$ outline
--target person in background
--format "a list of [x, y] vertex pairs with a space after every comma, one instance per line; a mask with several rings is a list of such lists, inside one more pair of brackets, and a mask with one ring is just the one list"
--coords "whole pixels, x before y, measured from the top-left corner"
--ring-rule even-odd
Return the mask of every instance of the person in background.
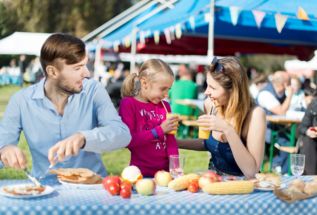
[[198, 123], [199, 126], [211, 131], [210, 138], [204, 141], [200, 140], [178, 140], [178, 144], [180, 148], [196, 150], [208, 150], [211, 154], [211, 160], [209, 165], [209, 169], [214, 169], [219, 174], [227, 174], [240, 176], [244, 175], [248, 178], [253, 178], [259, 172], [262, 162], [264, 153], [266, 122], [266, 118], [264, 110], [253, 103], [248, 87], [248, 78], [246, 72], [236, 57], [225, 57], [218, 60], [215, 56], [207, 73], [207, 88], [205, 92], [207, 98], [205, 101], [205, 115], [199, 116]]
[[26, 56], [24, 55], [20, 55], [18, 65], [19, 63], [20, 75], [20, 86], [22, 87], [24, 82], [24, 78], [23, 77], [26, 71], [27, 65], [26, 60]]
[[[178, 73], [179, 79], [175, 81], [169, 93], [170, 102], [171, 102], [172, 113], [180, 114], [180, 115], [188, 117], [193, 117], [198, 114], [197, 108], [193, 108], [193, 107], [180, 104], [177, 103], [177, 100], [192, 99], [197, 99], [198, 94], [197, 87], [196, 83], [192, 81], [192, 72], [184, 65], [180, 65], [180, 68]], [[187, 137], [189, 131], [189, 127], [185, 126], [186, 125], [181, 124], [179, 128], [179, 132], [178, 136], [185, 137]]]
[[[309, 175], [316, 175], [317, 173], [317, 98], [315, 97], [308, 107], [306, 111], [302, 121], [298, 128], [301, 140], [300, 152], [301, 154], [305, 154], [305, 165], [304, 174]], [[316, 92], [315, 95], [316, 97]]]
[[144, 177], [153, 177], [158, 170], [164, 170], [169, 171], [169, 155], [178, 155], [178, 149], [175, 137], [169, 133], [177, 128], [178, 117], [166, 118], [167, 112], [171, 111], [169, 104], [162, 100], [168, 96], [168, 92], [172, 85], [174, 80], [173, 72], [167, 64], [161, 60], [157, 59], [151, 59], [144, 62], [138, 73], [132, 73], [124, 80], [121, 93], [123, 97], [119, 107], [119, 113], [122, 118], [123, 122], [127, 124], [132, 135], [132, 139], [128, 147], [131, 153], [131, 159], [130, 164], [139, 167]]
[[21, 90], [11, 97], [0, 125], [0, 161], [6, 166], [24, 170], [27, 166], [26, 156], [17, 145], [22, 130], [23, 131], [32, 156], [32, 174], [36, 177], [44, 176], [50, 164], [60, 168], [88, 168], [103, 176], [107, 174], [101, 159], [101, 152], [115, 150], [127, 146], [131, 138], [128, 127], [121, 120], [104, 88], [94, 80], [88, 79], [90, 74], [86, 67], [87, 57], [84, 42], [78, 38], [65, 34], [57, 33], [50, 36], [42, 46], [40, 60], [45, 76], [40, 82], [27, 88]]
[[261, 89], [263, 89], [266, 85], [268, 81], [267, 76], [264, 74], [260, 74], [256, 76], [252, 81], [252, 83], [249, 88], [250, 90], [251, 95], [254, 100], [256, 100], [257, 96]]
[[[257, 98], [257, 102], [259, 106], [263, 107], [267, 115], [285, 115], [288, 110], [290, 106], [293, 94], [293, 90], [290, 84], [290, 80], [288, 74], [284, 71], [278, 71], [273, 74], [272, 79], [259, 93]], [[278, 156], [273, 159], [273, 167], [275, 171], [284, 174], [286, 174], [288, 170], [288, 153], [286, 152], [280, 151]], [[267, 126], [266, 138], [266, 142], [270, 144], [271, 134], [271, 129], [278, 130], [285, 130], [283, 126], [274, 125], [269, 122]], [[285, 132], [279, 132], [278, 137], [278, 145], [285, 146], [289, 145], [289, 141]]]

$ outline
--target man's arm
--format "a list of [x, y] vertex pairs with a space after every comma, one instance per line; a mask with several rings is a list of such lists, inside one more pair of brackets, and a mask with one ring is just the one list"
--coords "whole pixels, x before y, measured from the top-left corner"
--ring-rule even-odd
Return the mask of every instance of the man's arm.
[[12, 96], [7, 106], [2, 120], [0, 124], [0, 158], [1, 160], [0, 165], [0, 169], [3, 165], [6, 166], [11, 167], [19, 169], [23, 169], [26, 168], [26, 158], [24, 154], [21, 149], [17, 147], [17, 146], [22, 128], [21, 125], [21, 121], [19, 105], [19, 101], [22, 101], [20, 94], [16, 94]]
[[112, 151], [117, 149], [126, 147], [130, 143], [131, 137], [128, 127], [123, 123], [116, 110], [108, 94], [104, 88], [98, 83], [94, 97], [94, 108], [98, 123], [98, 127], [91, 130], [81, 131], [79, 132], [84, 135], [85, 139], [85, 145], [83, 150], [92, 152], [101, 153], [105, 151]]

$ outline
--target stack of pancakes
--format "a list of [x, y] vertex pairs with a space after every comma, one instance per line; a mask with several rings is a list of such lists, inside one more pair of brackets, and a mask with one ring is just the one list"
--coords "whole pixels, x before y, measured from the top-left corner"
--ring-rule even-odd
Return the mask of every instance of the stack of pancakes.
[[60, 169], [56, 169], [49, 171], [53, 174], [57, 174], [58, 179], [62, 181], [67, 182], [79, 184], [99, 184], [102, 182], [102, 178], [94, 172], [88, 169], [84, 168], [58, 168]]

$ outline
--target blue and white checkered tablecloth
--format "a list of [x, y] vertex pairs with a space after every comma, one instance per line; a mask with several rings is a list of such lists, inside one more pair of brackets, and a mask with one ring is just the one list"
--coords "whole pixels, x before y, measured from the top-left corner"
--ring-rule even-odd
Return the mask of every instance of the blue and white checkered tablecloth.
[[[89, 214], [93, 215], [110, 214], [142, 214], [146, 215], [171, 214], [214, 214], [218, 215], [227, 214], [241, 215], [254, 214], [274, 214], [278, 215], [283, 214], [313, 214], [317, 214], [317, 198], [313, 198], [289, 204], [281, 201], [271, 192], [267, 192], [255, 191], [254, 193], [246, 195], [210, 195], [200, 192], [194, 194], [186, 191], [178, 192], [171, 191], [166, 188], [157, 188], [157, 195], [149, 196], [142, 196], [134, 192], [131, 199], [124, 199], [118, 196], [112, 196], [104, 190], [81, 190], [62, 186], [55, 180], [49, 180], [45, 182], [54, 188], [55, 192], [47, 196], [31, 199], [13, 199], [0, 196], [0, 214], [10, 215], [29, 214], [54, 215], [65, 214], [74, 215]], [[27, 181], [1, 180], [0, 186], [23, 183]], [[287, 183], [291, 178], [286, 177], [282, 179]], [[305, 180], [310, 177], [304, 177]]]

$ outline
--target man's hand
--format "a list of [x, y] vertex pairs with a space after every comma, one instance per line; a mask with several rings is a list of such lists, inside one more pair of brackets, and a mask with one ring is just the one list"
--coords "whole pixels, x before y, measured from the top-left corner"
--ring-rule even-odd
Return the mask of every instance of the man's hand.
[[316, 131], [315, 127], [309, 127], [311, 128], [307, 129], [306, 134], [307, 136], [313, 139], [317, 137], [317, 129]]
[[24, 154], [20, 148], [14, 145], [7, 145], [0, 150], [0, 158], [4, 166], [9, 167], [11, 167], [17, 169], [25, 169], [27, 166], [27, 162], [25, 154]]
[[[61, 141], [57, 142], [54, 146], [50, 148], [48, 154], [48, 158], [49, 162], [53, 165], [58, 161], [58, 162], [62, 162], [65, 158], [70, 156], [74, 156], [78, 154], [80, 149], [84, 146], [86, 140], [85, 139], [84, 135], [80, 133], [77, 133]], [[55, 155], [57, 155], [57, 159], [56, 161]]]

